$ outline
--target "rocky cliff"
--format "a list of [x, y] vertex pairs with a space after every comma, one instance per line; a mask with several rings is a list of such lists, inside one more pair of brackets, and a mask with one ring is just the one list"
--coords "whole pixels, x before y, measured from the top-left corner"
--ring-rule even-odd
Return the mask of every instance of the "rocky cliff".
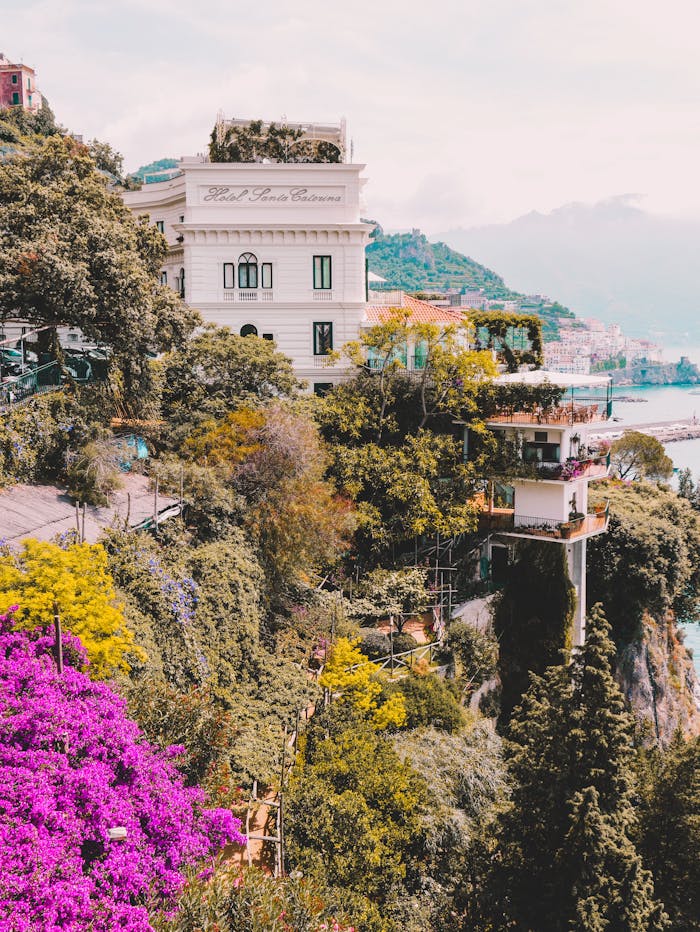
[[651, 363], [640, 361], [622, 369], [612, 370], [610, 373], [615, 384], [651, 384], [655, 385], [682, 384], [700, 384], [700, 369], [686, 357], [682, 357], [678, 363]]
[[688, 735], [700, 735], [700, 683], [691, 658], [683, 643], [683, 634], [677, 627], [674, 614], [670, 611], [660, 620], [648, 614], [644, 614], [640, 636], [620, 650], [616, 678], [642, 730], [649, 740], [666, 746], [679, 726]]

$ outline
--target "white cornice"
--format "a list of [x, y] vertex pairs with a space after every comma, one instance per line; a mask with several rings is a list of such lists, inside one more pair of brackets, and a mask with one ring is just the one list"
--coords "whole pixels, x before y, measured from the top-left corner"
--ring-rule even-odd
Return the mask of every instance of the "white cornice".
[[182, 233], [186, 245], [291, 243], [298, 244], [325, 243], [366, 243], [372, 228], [366, 224], [330, 224], [320, 225], [298, 224], [272, 224], [260, 225], [242, 224], [234, 226], [230, 225], [198, 224], [174, 224], [175, 229]]

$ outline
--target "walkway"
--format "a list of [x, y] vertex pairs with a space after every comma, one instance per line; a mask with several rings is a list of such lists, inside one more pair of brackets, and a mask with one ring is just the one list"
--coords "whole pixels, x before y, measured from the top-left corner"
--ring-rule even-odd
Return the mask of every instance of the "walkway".
[[[54, 485], [34, 485], [18, 484], [0, 492], [0, 539], [14, 548], [18, 548], [24, 538], [30, 537], [46, 541], [66, 532], [76, 529], [76, 506], [63, 489]], [[84, 536], [86, 541], [92, 543], [97, 541], [103, 529], [111, 525], [115, 519], [125, 522], [128, 516], [129, 527], [134, 528], [153, 517], [154, 507], [154, 495], [149, 486], [149, 478], [138, 474], [123, 474], [123, 487], [111, 495], [110, 505], [105, 507], [86, 506], [85, 513]], [[159, 495], [157, 508], [161, 517], [179, 503], [175, 498]]]

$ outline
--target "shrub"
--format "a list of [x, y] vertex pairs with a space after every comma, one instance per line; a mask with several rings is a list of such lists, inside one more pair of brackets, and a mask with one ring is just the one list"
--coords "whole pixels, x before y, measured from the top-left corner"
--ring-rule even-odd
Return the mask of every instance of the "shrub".
[[390, 652], [390, 641], [388, 636], [381, 632], [373, 630], [366, 634], [363, 634], [360, 646], [362, 653], [372, 660], [388, 655]]
[[[0, 775], [0, 927], [23, 932], [38, 929], [109, 932], [117, 928], [137, 932], [149, 932], [146, 903], [167, 906], [179, 890], [187, 867], [229, 841], [242, 841], [239, 824], [227, 810], [203, 811], [203, 793], [195, 788], [186, 789], [172, 762], [182, 751], [174, 746], [164, 753], [145, 742], [139, 728], [125, 716], [125, 703], [106, 684], [93, 682], [77, 668], [86, 663], [86, 654], [76, 637], [64, 635], [66, 666], [60, 675], [51, 654], [54, 640], [38, 631], [11, 631], [12, 617], [0, 617]], [[109, 828], [124, 827], [127, 835], [121, 842], [110, 841]]]
[[412, 650], [418, 646], [418, 643], [414, 637], [408, 633], [400, 632], [393, 634], [392, 638], [394, 655], [396, 654]]
[[78, 501], [94, 505], [108, 505], [110, 493], [121, 486], [121, 479], [119, 467], [119, 455], [117, 450], [109, 441], [94, 441], [85, 445], [71, 460], [67, 468], [67, 483], [69, 494]]
[[413, 673], [393, 684], [391, 688], [404, 697], [406, 711], [406, 728], [416, 728], [422, 726], [429, 726], [452, 733], [458, 730], [464, 723], [463, 712], [455, 696], [443, 680], [434, 675], [420, 676]]

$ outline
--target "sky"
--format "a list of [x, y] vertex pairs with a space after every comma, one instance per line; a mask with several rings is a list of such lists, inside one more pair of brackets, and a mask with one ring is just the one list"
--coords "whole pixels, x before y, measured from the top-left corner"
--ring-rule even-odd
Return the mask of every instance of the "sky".
[[648, 211], [669, 215], [700, 217], [700, 57], [696, 52], [700, 7], [696, 0], [459, 0], [352, 0], [267, 0], [261, 3], [236, 0], [23, 0], [22, 4], [0, 0], [3, 27], [0, 51], [37, 69], [37, 83], [63, 124], [87, 138], [106, 140], [123, 153], [128, 170], [161, 157], [177, 157], [204, 151], [219, 109], [227, 116], [312, 121], [347, 119], [355, 161], [367, 163], [366, 213], [389, 230], [418, 227], [430, 234], [457, 227], [503, 222], [533, 210], [545, 212], [574, 201], [592, 203], [611, 196], [635, 193]]

